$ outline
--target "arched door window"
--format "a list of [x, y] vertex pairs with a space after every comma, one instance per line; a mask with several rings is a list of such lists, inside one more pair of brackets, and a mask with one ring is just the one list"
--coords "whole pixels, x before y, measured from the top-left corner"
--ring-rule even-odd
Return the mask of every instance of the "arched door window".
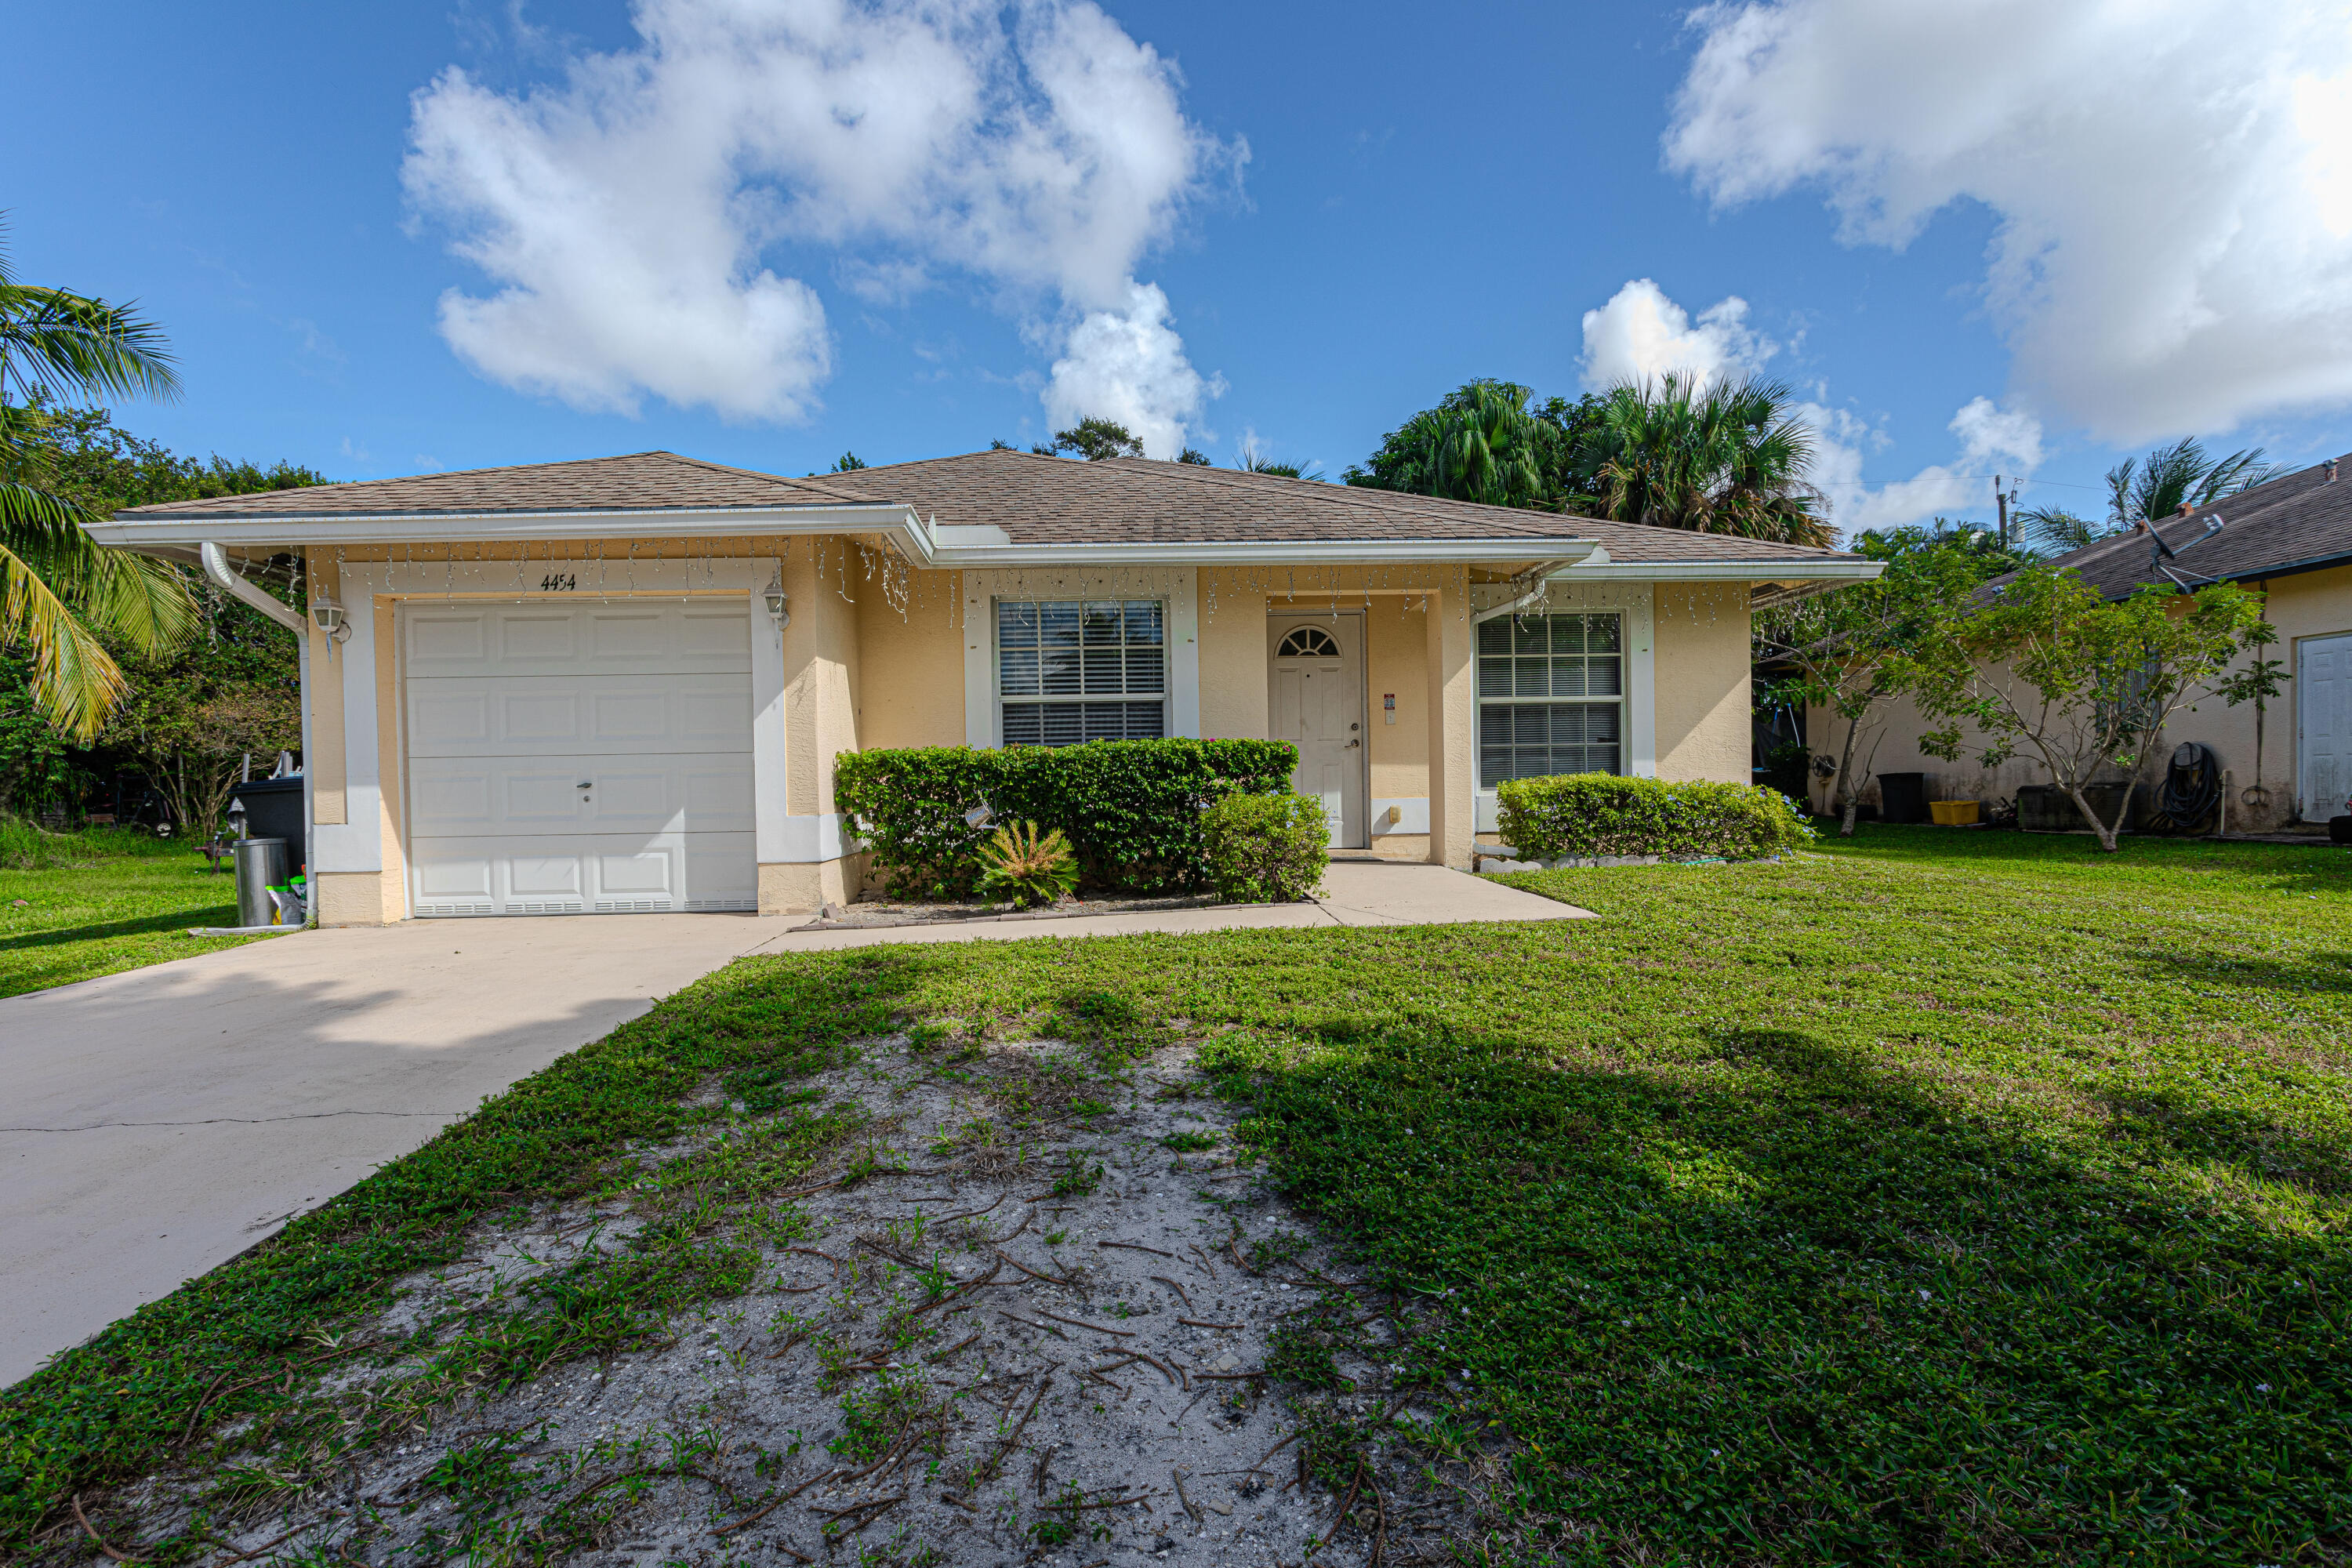
[[1309, 657], [1341, 658], [1341, 649], [1332, 635], [1322, 628], [1309, 626], [1297, 627], [1285, 637], [1277, 647], [1277, 657]]

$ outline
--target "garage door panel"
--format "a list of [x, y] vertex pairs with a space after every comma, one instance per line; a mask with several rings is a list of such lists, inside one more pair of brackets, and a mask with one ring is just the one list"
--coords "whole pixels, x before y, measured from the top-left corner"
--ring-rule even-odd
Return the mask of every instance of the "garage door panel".
[[583, 899], [586, 883], [584, 858], [576, 851], [552, 854], [520, 853], [507, 856], [502, 862], [507, 897], [519, 900]]
[[484, 742], [495, 740], [505, 746], [541, 746], [558, 743], [575, 748], [588, 739], [589, 728], [583, 721], [583, 694], [575, 690], [534, 689], [522, 690], [500, 690], [490, 708], [494, 715]]
[[712, 759], [680, 771], [687, 822], [698, 829], [749, 831], [753, 827], [754, 801], [753, 780], [748, 759]]
[[578, 639], [574, 616], [567, 610], [499, 607], [480, 611], [489, 629], [484, 640], [498, 650], [495, 663], [502, 665], [544, 665], [570, 661], [578, 656]]
[[410, 756], [420, 758], [457, 756], [506, 757], [548, 754], [749, 752], [751, 689], [749, 675], [722, 673], [597, 677], [418, 678], [409, 681]]
[[593, 770], [590, 813], [593, 831], [690, 831], [704, 825], [688, 819], [685, 811], [684, 760], [665, 758], [635, 764], [605, 763]]
[[404, 625], [405, 670], [413, 678], [454, 677], [474, 679], [518, 675], [706, 673], [749, 672], [751, 622], [748, 602], [730, 598], [702, 602], [591, 605], [537, 603], [413, 608]]
[[478, 765], [461, 764], [446, 768], [432, 768], [421, 765], [412, 769], [410, 798], [411, 831], [436, 834], [495, 831], [500, 815], [496, 800], [500, 785]]

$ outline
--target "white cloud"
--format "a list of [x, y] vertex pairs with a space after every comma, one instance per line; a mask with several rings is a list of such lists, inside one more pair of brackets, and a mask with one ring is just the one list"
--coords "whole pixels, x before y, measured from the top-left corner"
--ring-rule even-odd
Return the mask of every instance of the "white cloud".
[[2029, 414], [2002, 408], [1980, 395], [1958, 411], [1947, 426], [1962, 448], [1957, 464], [1930, 465], [1910, 478], [1871, 488], [1862, 479], [1865, 447], [1884, 445], [1882, 435], [1848, 410], [1805, 403], [1794, 411], [1814, 431], [1816, 443], [1811, 481], [1830, 499], [1832, 522], [1848, 536], [1866, 529], [1896, 527], [1923, 521], [1937, 514], [1982, 508], [1991, 503], [1993, 474], [2022, 479], [2040, 465], [2042, 458], [2041, 424]]
[[1093, 311], [1070, 331], [1066, 355], [1053, 363], [1051, 383], [1041, 392], [1050, 426], [1064, 429], [1092, 415], [1115, 419], [1142, 439], [1147, 457], [1171, 459], [1184, 447], [1186, 426], [1197, 416], [1206, 399], [1223, 394], [1223, 382], [1205, 382], [1185, 359], [1181, 340], [1169, 325], [1169, 304], [1157, 285], [1129, 282], [1127, 310]]
[[2042, 405], [2118, 442], [2221, 429], [2262, 413], [2352, 401], [2352, 9], [2340, 0], [1991, 0], [1891, 5], [1883, 0], [1761, 0], [1709, 5], [1693, 15], [1701, 37], [1665, 140], [1668, 163], [1727, 205], [1810, 186], [1824, 191], [1846, 241], [1903, 247], [1952, 203], [1979, 201], [2000, 219], [1988, 258], [1985, 298], [2013, 348], [2018, 383]]
[[454, 67], [416, 95], [404, 181], [416, 211], [451, 226], [455, 247], [499, 286], [486, 297], [452, 289], [441, 300], [441, 329], [454, 350], [485, 376], [593, 409], [635, 412], [646, 394], [736, 417], [789, 419], [804, 414], [834, 365], [823, 301], [810, 287], [761, 263], [779, 245], [827, 249], [845, 287], [869, 300], [902, 300], [946, 271], [975, 276], [1013, 310], [1076, 319], [1133, 310], [1134, 267], [1218, 169], [1240, 167], [1247, 149], [1212, 139], [1183, 117], [1174, 68], [1086, 0], [1027, 0], [1013, 8], [971, 0], [636, 0], [635, 47], [572, 58], [561, 83], [520, 96], [492, 91]]
[[1672, 373], [1691, 374], [1703, 384], [1754, 374], [1780, 346], [1747, 325], [1748, 302], [1733, 295], [1699, 312], [1696, 326], [1685, 310], [1666, 297], [1655, 281], [1643, 278], [1627, 282], [1604, 306], [1583, 314], [1582, 375], [1587, 387], [1601, 391], [1620, 382], [1643, 382]]
[[[1816, 448], [1809, 479], [1829, 500], [1831, 522], [1843, 532], [1915, 523], [1938, 513], [1984, 506], [1991, 498], [1990, 472], [2025, 478], [2042, 461], [2042, 427], [2035, 416], [1979, 395], [1958, 410], [1947, 426], [1962, 451], [1957, 465], [1930, 465], [1911, 478], [1872, 488], [1862, 476], [1867, 451], [1889, 445], [1886, 436], [1850, 410], [1814, 401], [1793, 404], [1789, 411], [1812, 431]], [[1582, 316], [1585, 384], [1599, 391], [1622, 381], [1642, 382], [1673, 371], [1693, 374], [1704, 384], [1753, 374], [1780, 346], [1747, 325], [1747, 302], [1734, 295], [1700, 312], [1696, 321], [1651, 279], [1630, 280], [1602, 307]]]

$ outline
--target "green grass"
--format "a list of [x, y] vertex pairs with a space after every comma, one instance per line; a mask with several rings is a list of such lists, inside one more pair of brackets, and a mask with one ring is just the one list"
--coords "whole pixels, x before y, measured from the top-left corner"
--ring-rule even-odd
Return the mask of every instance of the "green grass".
[[99, 829], [69, 835], [37, 836], [22, 823], [0, 821], [0, 996], [21, 994], [265, 938], [189, 938], [187, 928], [236, 923], [232, 879], [212, 875], [194, 847], [126, 831]]
[[[1592, 922], [910, 946], [740, 962], [529, 1080], [247, 1257], [152, 1305], [0, 1398], [0, 1551], [65, 1518], [66, 1499], [140, 1474], [174, 1451], [205, 1388], [294, 1367], [411, 1267], [452, 1257], [467, 1223], [594, 1184], [619, 1153], [725, 1112], [689, 1100], [716, 1076], [734, 1095], [786, 1099], [785, 1085], [862, 1035], [914, 1022], [927, 1040], [1037, 1030], [1127, 1050], [1195, 1037], [1221, 1089], [1255, 1100], [1240, 1136], [1420, 1314], [1406, 1363], [1429, 1405], [1507, 1426], [1510, 1505], [1565, 1561], [2335, 1563], [2347, 1552], [2352, 1471], [2352, 1105], [2346, 1079], [2352, 1016], [2351, 858], [2332, 850], [2146, 841], [2101, 858], [2083, 840], [1885, 827], [1789, 864], [1542, 873], [1515, 879], [1603, 914]], [[269, 1414], [297, 1398], [265, 1380], [215, 1398], [199, 1426]]]

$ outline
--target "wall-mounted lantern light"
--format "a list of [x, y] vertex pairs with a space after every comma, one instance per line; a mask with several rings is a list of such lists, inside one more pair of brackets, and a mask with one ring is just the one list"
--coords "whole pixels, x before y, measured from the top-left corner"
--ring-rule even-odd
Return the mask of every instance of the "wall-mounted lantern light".
[[332, 640], [339, 643], [348, 638], [352, 634], [345, 610], [330, 596], [321, 595], [311, 602], [310, 613], [317, 626]]
[[789, 626], [788, 596], [782, 589], [780, 573], [764, 592], [764, 600], [768, 610], [776, 626], [781, 629]]

